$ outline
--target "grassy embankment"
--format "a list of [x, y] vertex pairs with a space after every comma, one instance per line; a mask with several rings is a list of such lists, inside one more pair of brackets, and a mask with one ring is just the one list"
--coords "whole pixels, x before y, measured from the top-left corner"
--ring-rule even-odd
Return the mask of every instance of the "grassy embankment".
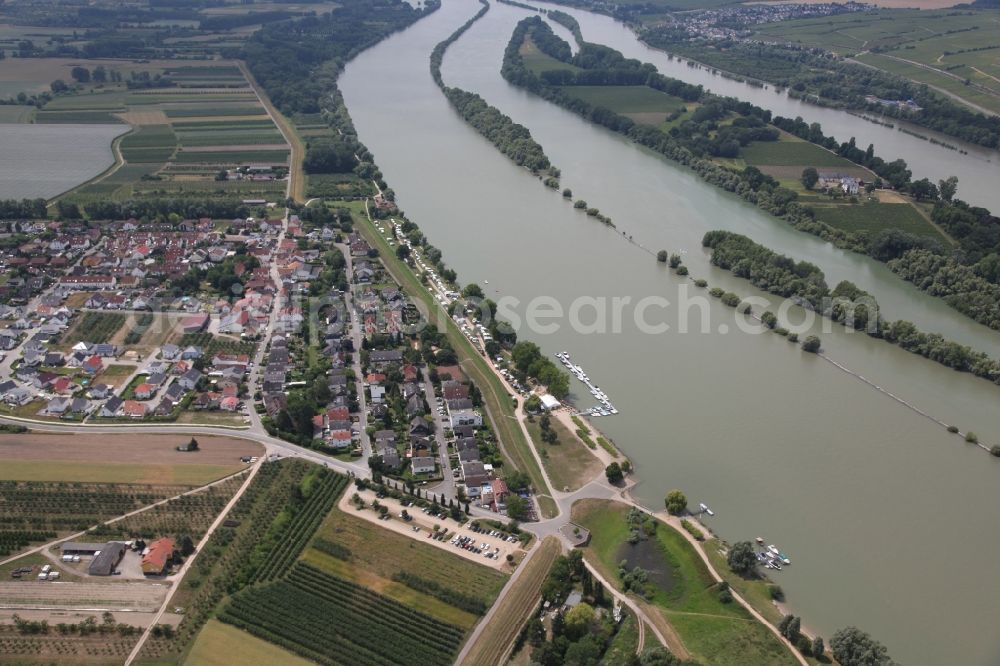
[[543, 517], [554, 517], [558, 512], [557, 506], [549, 494], [541, 470], [515, 417], [512, 398], [487, 362], [462, 333], [409, 267], [397, 258], [394, 250], [368, 219], [362, 202], [344, 202], [357, 216], [356, 228], [379, 253], [391, 275], [409, 295], [422, 303], [432, 325], [442, 327], [460, 360], [461, 367], [479, 388], [489, 413], [491, 424], [505, 454], [516, 468], [526, 472], [531, 478]]
[[629, 559], [629, 568], [641, 565], [644, 569], [661, 573], [664, 582], [653, 586], [648, 601], [671, 626], [692, 656], [701, 662], [715, 665], [796, 664], [796, 660], [767, 628], [758, 622], [741, 606], [734, 602], [724, 603], [720, 600], [714, 580], [701, 558], [681, 534], [663, 523], [658, 523], [656, 534], [636, 548], [626, 545], [629, 529], [625, 519], [629, 506], [608, 501], [586, 500], [574, 506], [573, 520], [591, 530], [592, 537], [584, 555], [611, 581], [618, 581], [617, 568], [622, 559]]
[[551, 419], [550, 423], [558, 438], [558, 443], [550, 445], [543, 442], [538, 418], [527, 421], [527, 427], [532, 440], [538, 448], [549, 478], [559, 491], [574, 491], [582, 487], [602, 471], [601, 463], [587, 448], [583, 442], [558, 419]]

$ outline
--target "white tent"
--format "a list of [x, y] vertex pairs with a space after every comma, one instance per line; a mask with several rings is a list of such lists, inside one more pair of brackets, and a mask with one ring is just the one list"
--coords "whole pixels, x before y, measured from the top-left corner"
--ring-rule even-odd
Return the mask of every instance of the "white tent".
[[547, 410], [551, 410], [559, 407], [562, 404], [553, 396], [549, 394], [545, 394], [540, 396], [541, 401], [543, 408]]

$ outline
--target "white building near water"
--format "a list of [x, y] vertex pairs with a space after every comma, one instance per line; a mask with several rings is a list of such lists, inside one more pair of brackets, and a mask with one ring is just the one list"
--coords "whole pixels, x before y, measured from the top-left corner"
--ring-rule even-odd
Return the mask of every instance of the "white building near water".
[[550, 394], [545, 394], [540, 396], [542, 407], [546, 410], [552, 410], [557, 408], [561, 406], [561, 403], [555, 397]]

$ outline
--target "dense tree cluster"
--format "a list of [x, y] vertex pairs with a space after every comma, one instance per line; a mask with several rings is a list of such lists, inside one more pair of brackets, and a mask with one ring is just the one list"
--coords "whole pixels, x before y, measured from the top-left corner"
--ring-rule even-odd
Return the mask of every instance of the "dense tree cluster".
[[887, 263], [893, 272], [931, 294], [942, 298], [956, 309], [979, 322], [994, 329], [1000, 329], [1000, 285], [994, 272], [988, 279], [978, 272], [996, 264], [997, 254], [989, 255], [994, 258], [987, 263], [986, 258], [974, 267], [962, 265], [954, 259], [922, 249], [914, 249]]
[[830, 640], [830, 645], [834, 658], [843, 666], [891, 666], [895, 663], [889, 656], [887, 648], [865, 632], [855, 627], [847, 627], [836, 632]]
[[108, 220], [117, 220], [133, 218], [140, 219], [165, 219], [173, 213], [185, 219], [196, 219], [204, 217], [219, 219], [246, 217], [254, 212], [252, 208], [238, 199], [146, 198], [139, 200], [117, 201], [96, 201], [85, 204], [84, 209], [89, 219]]
[[711, 231], [704, 236], [703, 245], [713, 250], [712, 263], [747, 278], [758, 287], [781, 296], [795, 298], [799, 303], [843, 324], [866, 332], [869, 336], [883, 339], [909, 351], [959, 371], [968, 372], [1000, 385], [1000, 360], [945, 338], [939, 334], [921, 332], [913, 323], [903, 320], [888, 322], [878, 316], [878, 306], [873, 297], [849, 282], [841, 282], [832, 292], [827, 289], [822, 271], [811, 264], [799, 262], [773, 252], [744, 236], [725, 231]]
[[335, 85], [335, 79], [344, 63], [361, 51], [376, 43], [392, 32], [402, 29], [438, 7], [438, 0], [427, 1], [422, 9], [415, 9], [409, 4], [400, 0], [363, 0], [339, 5], [331, 13], [265, 25], [244, 45], [243, 56], [255, 77], [265, 89], [273, 102], [284, 113], [319, 113], [324, 105], [320, 101]]
[[822, 270], [815, 265], [807, 262], [797, 262], [786, 256], [780, 255], [742, 235], [723, 231], [710, 231], [704, 235], [702, 245], [713, 250], [711, 260], [712, 264], [731, 271], [736, 275], [748, 279], [753, 284], [766, 291], [785, 297], [795, 296], [805, 300], [815, 308], [819, 307], [823, 298], [829, 294]]
[[568, 374], [559, 368], [549, 359], [543, 355], [539, 347], [532, 342], [522, 341], [514, 345], [511, 352], [513, 361], [516, 371], [524, 377], [533, 377], [548, 388], [549, 393], [558, 398], [564, 398], [569, 393], [569, 381]]
[[42, 198], [35, 199], [21, 199], [23, 200], [10, 199], [0, 200], [0, 219], [42, 219], [48, 217], [47, 212], [46, 200]]

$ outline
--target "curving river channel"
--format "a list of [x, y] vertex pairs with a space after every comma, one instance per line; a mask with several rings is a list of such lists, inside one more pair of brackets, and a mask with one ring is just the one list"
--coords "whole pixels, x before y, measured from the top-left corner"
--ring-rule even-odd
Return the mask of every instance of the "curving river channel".
[[[635, 461], [641, 481], [635, 494], [650, 506], [660, 506], [665, 490], [683, 488], [693, 505], [705, 501], [717, 512], [708, 524], [729, 542], [762, 535], [791, 555], [794, 564], [773, 576], [787, 592], [792, 610], [825, 636], [848, 623], [861, 626], [886, 643], [897, 660], [909, 664], [994, 664], [1000, 661], [1000, 641], [992, 622], [1000, 610], [1000, 584], [992, 573], [1000, 546], [995, 507], [1000, 506], [1000, 461], [815, 355], [804, 354], [778, 335], [741, 332], [732, 310], [711, 299], [703, 307], [682, 304], [704, 293], [659, 265], [648, 252], [664, 248], [682, 253], [692, 275], [745, 296], [765, 296], [745, 282], [711, 266], [699, 243], [705, 230], [722, 228], [740, 231], [774, 250], [819, 264], [831, 285], [848, 278], [875, 295], [888, 318], [904, 318], [997, 356], [1000, 337], [901, 281], [875, 261], [836, 249], [703, 182], [690, 172], [509, 85], [498, 75], [502, 52], [524, 10], [497, 4], [446, 53], [444, 81], [476, 92], [529, 129], [563, 173], [563, 184], [616, 220], [617, 232], [592, 221], [503, 156], [456, 115], [431, 80], [427, 61], [432, 48], [479, 9], [476, 0], [445, 0], [440, 10], [354, 59], [339, 82], [362, 140], [371, 149], [400, 203], [465, 282], [477, 282], [495, 299], [520, 301], [511, 311], [523, 320], [528, 303], [542, 295], [579, 316], [544, 320], [550, 330], [519, 328], [519, 336], [538, 342], [548, 354], [567, 349], [616, 404], [621, 414], [595, 421]], [[1000, 442], [1000, 387], [908, 354], [889, 344], [814, 323], [827, 355], [939, 419], [979, 433], [986, 443]], [[632, 54], [593, 25], [617, 26], [611, 20], [578, 12], [585, 36]], [[784, 320], [798, 324], [808, 314], [790, 307]], [[616, 325], [613, 298], [629, 298]], [[646, 298], [643, 323], [636, 323], [636, 302]], [[685, 312], [693, 322], [681, 333]], [[670, 328], [652, 332], [650, 321]], [[607, 316], [595, 314], [604, 302]]]

